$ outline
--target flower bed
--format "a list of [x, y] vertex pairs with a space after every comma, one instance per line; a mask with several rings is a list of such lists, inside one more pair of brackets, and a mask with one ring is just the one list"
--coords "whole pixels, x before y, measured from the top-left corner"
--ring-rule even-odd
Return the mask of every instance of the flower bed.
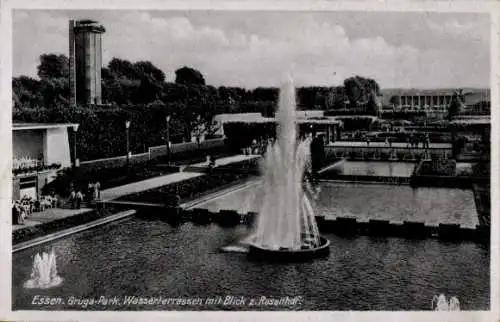
[[177, 165], [184, 165], [202, 162], [206, 161], [206, 156], [211, 155], [220, 158], [230, 156], [237, 154], [238, 153], [234, 151], [225, 146], [220, 147], [216, 147], [208, 149], [199, 149], [195, 150], [172, 153], [168, 159], [165, 155], [158, 157], [155, 161], [159, 163], [173, 163]]
[[60, 168], [62, 164], [52, 163], [54, 164], [47, 165], [41, 164], [34, 166], [32, 166], [13, 168], [12, 173], [15, 175], [32, 172], [39, 171], [52, 170], [56, 170]]
[[250, 177], [250, 174], [242, 173], [214, 173], [207, 175], [205, 175], [174, 183], [168, 185], [129, 195], [118, 198], [117, 200], [139, 202], [158, 203], [175, 206], [181, 200], [188, 200], [196, 197], [205, 192], [222, 187], [225, 185], [231, 184]]
[[107, 167], [99, 169], [94, 169], [86, 170], [78, 168], [77, 169], [67, 168], [59, 172], [57, 178], [43, 188], [43, 193], [48, 194], [51, 190], [64, 197], [69, 194], [69, 187], [72, 182], [76, 188], [86, 190], [88, 183], [100, 182], [101, 189], [106, 189], [134, 182], [148, 179], [154, 177], [176, 172], [177, 168], [155, 168], [153, 163], [148, 162], [144, 164], [132, 164], [128, 167]]

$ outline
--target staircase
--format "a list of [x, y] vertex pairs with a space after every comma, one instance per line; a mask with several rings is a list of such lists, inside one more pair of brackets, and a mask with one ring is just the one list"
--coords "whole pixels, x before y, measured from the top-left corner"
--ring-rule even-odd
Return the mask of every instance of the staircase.
[[[80, 208], [95, 208], [96, 204], [96, 200], [86, 201], [88, 200], [83, 200], [80, 205]], [[65, 200], [65, 202], [61, 205], [60, 209], [73, 209], [71, 200], [69, 198]]]

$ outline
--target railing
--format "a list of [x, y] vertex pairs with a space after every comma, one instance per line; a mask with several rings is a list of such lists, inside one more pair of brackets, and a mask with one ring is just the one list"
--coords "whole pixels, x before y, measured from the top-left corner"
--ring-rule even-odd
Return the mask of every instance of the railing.
[[325, 149], [326, 152], [336, 158], [346, 158], [352, 160], [373, 160], [396, 161], [406, 161], [408, 160], [415, 161], [422, 158], [429, 158], [433, 157], [447, 158], [452, 152], [452, 148], [432, 148], [428, 149], [420, 148], [392, 147], [371, 147], [367, 146], [363, 147], [357, 146], [327, 146]]
[[17, 169], [28, 168], [36, 167], [39, 165], [40, 161], [41, 160], [29, 158], [25, 157], [26, 158], [17, 159], [13, 159], [13, 169]]
[[48, 170], [56, 170], [61, 168], [61, 164], [58, 163], [46, 164], [42, 161], [34, 159], [27, 158], [15, 159], [13, 161], [12, 174], [16, 175], [33, 172], [39, 171], [37, 172]]

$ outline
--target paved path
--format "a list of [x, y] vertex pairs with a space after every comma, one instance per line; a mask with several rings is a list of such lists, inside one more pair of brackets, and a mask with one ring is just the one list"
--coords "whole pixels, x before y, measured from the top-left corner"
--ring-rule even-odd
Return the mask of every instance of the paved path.
[[[340, 147], [377, 147], [384, 148], [389, 147], [383, 142], [371, 142], [367, 145], [366, 141], [336, 141], [338, 142], [331, 143], [327, 146]], [[430, 143], [430, 148], [441, 149], [451, 149], [453, 144], [449, 143]], [[397, 148], [409, 148], [408, 144], [403, 142], [394, 142], [390, 147]], [[419, 146], [421, 149], [422, 145], [420, 142]]]
[[[124, 195], [135, 193], [155, 188], [177, 182], [204, 175], [203, 173], [191, 172], [179, 172], [153, 178], [116, 187], [107, 189], [101, 191], [101, 199], [104, 201], [109, 201], [120, 197]], [[92, 209], [87, 208], [75, 209], [54, 208], [41, 212], [33, 213], [30, 217], [26, 219], [24, 225], [13, 225], [13, 231], [27, 227], [35, 226], [41, 224], [91, 211]], [[227, 165], [225, 164], [233, 163], [260, 157], [259, 155], [236, 155], [216, 160], [218, 166]], [[207, 163], [197, 163], [192, 166], [203, 166]], [[88, 227], [93, 226], [93, 224], [86, 224]], [[103, 223], [108, 221], [103, 219]], [[145, 203], [137, 203], [141, 204]]]
[[[234, 155], [236, 156], [231, 156], [223, 158], [217, 159], [216, 160], [216, 167], [226, 165], [232, 163], [240, 162], [245, 160], [249, 160], [259, 158], [262, 156], [260, 155]], [[202, 163], [191, 164], [190, 166], [198, 167], [202, 166], [206, 166], [209, 164], [206, 162], [200, 162]]]
[[122, 196], [139, 192], [159, 187], [181, 181], [196, 177], [203, 175], [202, 173], [186, 172], [177, 172], [174, 173], [137, 182], [132, 183], [125, 185], [103, 190], [101, 192], [101, 200], [106, 201], [118, 198]]
[[[181, 181], [204, 175], [203, 173], [193, 172], [178, 172], [137, 182], [104, 190], [101, 191], [101, 198], [103, 201], [107, 201], [118, 198], [122, 196], [139, 192], [159, 187]], [[216, 161], [216, 165], [220, 166], [241, 161], [261, 157], [254, 155], [236, 155], [218, 159]], [[205, 161], [201, 163], [192, 164], [189, 166], [203, 166], [207, 165]]]
[[88, 208], [75, 209], [71, 209], [51, 208], [53, 209], [48, 209], [42, 212], [36, 212], [34, 213], [26, 219], [24, 225], [13, 225], [13, 231], [27, 227], [35, 226], [41, 224], [68, 217], [77, 215], [86, 212], [93, 210]]

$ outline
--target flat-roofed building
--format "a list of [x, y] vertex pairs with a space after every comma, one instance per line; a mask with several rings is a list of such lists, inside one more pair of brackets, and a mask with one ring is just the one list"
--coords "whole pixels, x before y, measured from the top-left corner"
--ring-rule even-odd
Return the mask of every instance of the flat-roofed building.
[[12, 130], [13, 158], [13, 199], [16, 200], [24, 196], [28, 196], [37, 199], [44, 185], [53, 180], [56, 176], [58, 170], [72, 165], [70, 153], [70, 142], [68, 132], [68, 128], [72, 128], [71, 132], [78, 128], [78, 124], [64, 124], [26, 123], [14, 123]]
[[487, 104], [490, 100], [490, 93], [488, 89], [469, 89], [465, 90], [459, 89], [438, 89], [428, 90], [406, 89], [388, 90], [384, 94], [385, 98], [384, 111], [386, 112], [392, 109], [393, 112], [425, 112], [427, 117], [440, 119], [445, 118], [448, 114], [449, 108], [454, 95], [458, 96], [462, 105], [462, 112], [468, 112], [474, 109], [478, 109], [477, 105], [483, 103]]

